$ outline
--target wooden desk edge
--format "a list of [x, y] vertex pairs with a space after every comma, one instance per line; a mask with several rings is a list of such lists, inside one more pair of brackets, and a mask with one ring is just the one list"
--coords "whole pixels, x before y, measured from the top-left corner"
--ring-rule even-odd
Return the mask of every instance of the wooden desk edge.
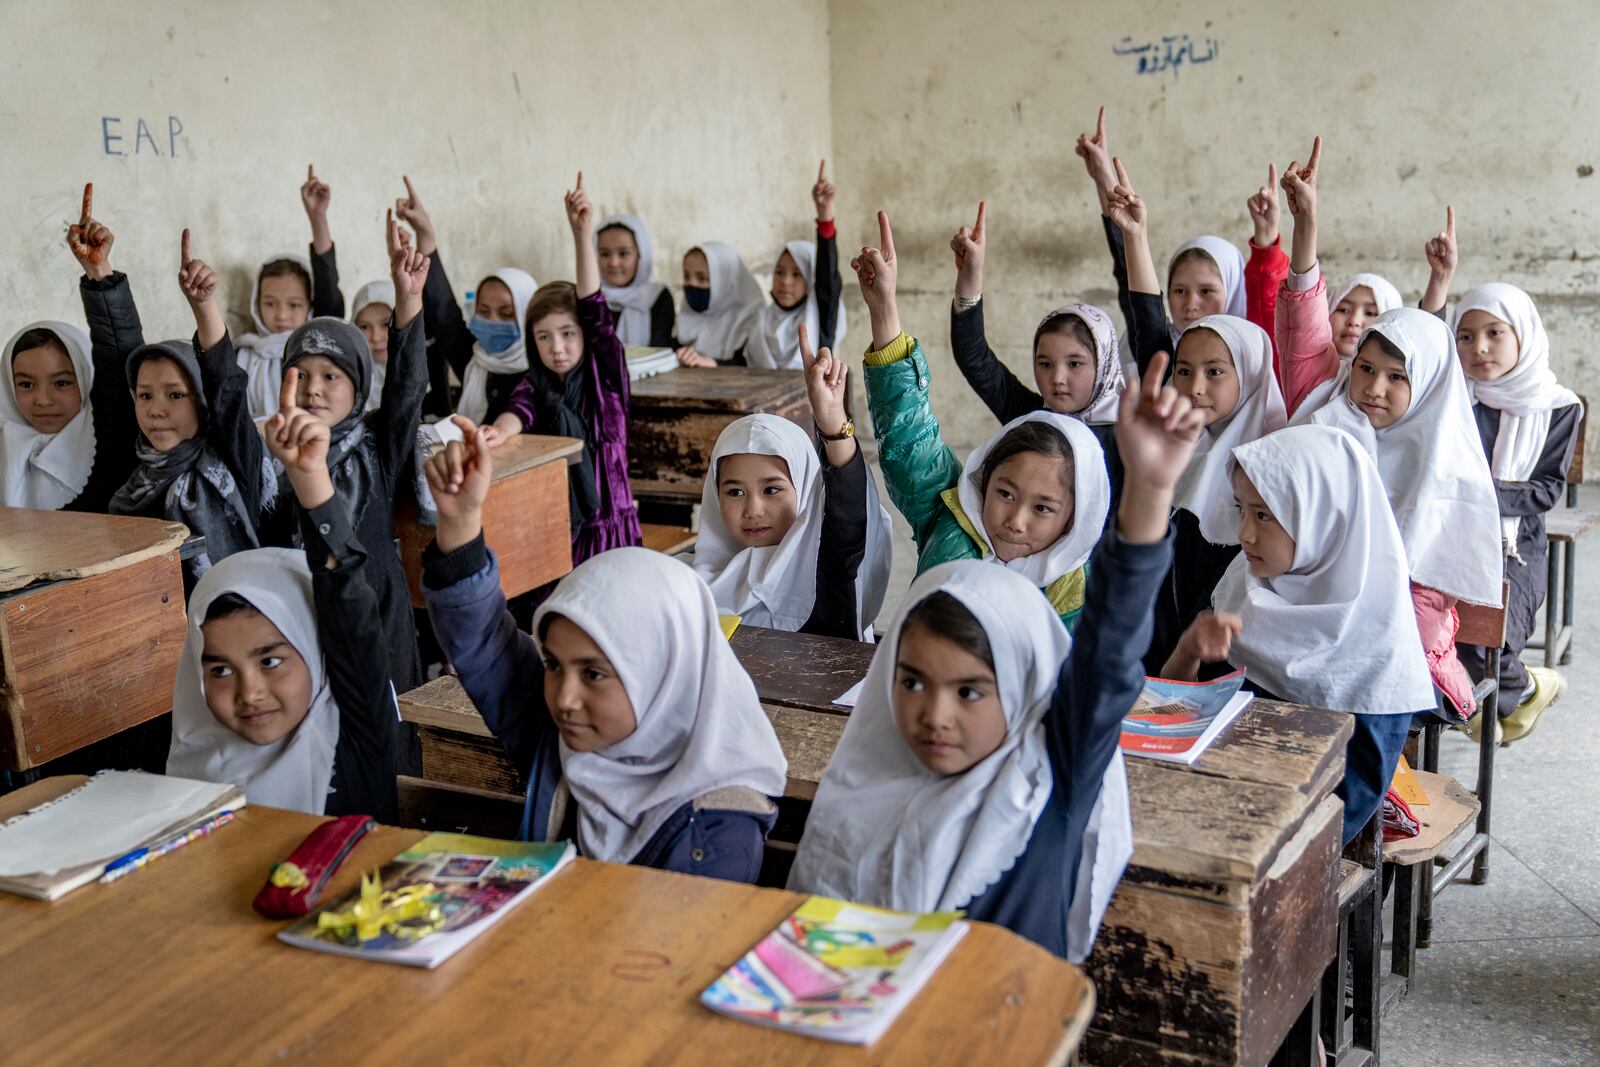
[[134, 564], [174, 551], [179, 551], [192, 534], [182, 522], [168, 522], [163, 538], [147, 546], [112, 558], [80, 566], [70, 566], [48, 571], [16, 574], [0, 574], [0, 594], [11, 593], [40, 582], [75, 580], [90, 577]]

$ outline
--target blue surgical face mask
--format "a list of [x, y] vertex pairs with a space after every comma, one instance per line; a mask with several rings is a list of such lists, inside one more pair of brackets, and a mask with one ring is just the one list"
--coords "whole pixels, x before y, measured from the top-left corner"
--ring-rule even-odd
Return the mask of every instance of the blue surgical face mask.
[[488, 354], [499, 354], [510, 348], [520, 338], [520, 329], [515, 322], [492, 321], [475, 315], [469, 322], [469, 329], [478, 342]]
[[685, 301], [690, 309], [699, 313], [704, 313], [708, 309], [711, 297], [710, 287], [686, 286], [684, 288]]

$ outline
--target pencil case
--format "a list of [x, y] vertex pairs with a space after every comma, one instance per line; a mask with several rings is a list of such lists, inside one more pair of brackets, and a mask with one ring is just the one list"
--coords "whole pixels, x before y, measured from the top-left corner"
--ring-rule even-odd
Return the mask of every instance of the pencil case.
[[369, 815], [348, 815], [328, 820], [316, 828], [282, 861], [273, 865], [264, 884], [252, 903], [256, 911], [267, 918], [282, 919], [302, 916], [315, 906], [328, 883], [358, 842], [378, 824]]

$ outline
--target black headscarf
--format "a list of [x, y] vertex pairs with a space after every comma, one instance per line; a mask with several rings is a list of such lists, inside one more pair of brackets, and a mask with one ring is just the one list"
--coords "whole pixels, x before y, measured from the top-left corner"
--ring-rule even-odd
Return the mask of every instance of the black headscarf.
[[582, 527], [600, 508], [600, 490], [595, 476], [592, 443], [598, 440], [598, 432], [593, 432], [595, 417], [590, 409], [589, 392], [585, 387], [588, 376], [592, 373], [592, 356], [586, 351], [581, 360], [569, 370], [564, 381], [542, 363], [536, 352], [530, 353], [528, 377], [534, 393], [534, 424], [526, 432], [571, 437], [586, 443], [575, 468], [569, 472], [569, 515], [573, 532]]
[[285, 374], [307, 356], [320, 355], [332, 360], [355, 384], [355, 398], [350, 412], [332, 427], [328, 464], [335, 490], [350, 509], [353, 524], [358, 526], [379, 480], [376, 444], [366, 425], [365, 403], [373, 381], [373, 363], [369, 347], [360, 330], [349, 322], [329, 316], [318, 316], [294, 330], [285, 345], [283, 368]]

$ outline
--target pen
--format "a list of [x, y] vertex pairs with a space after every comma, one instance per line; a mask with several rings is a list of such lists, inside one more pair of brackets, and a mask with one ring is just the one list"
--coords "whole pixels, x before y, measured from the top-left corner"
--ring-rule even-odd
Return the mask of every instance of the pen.
[[188, 832], [159, 844], [135, 850], [110, 864], [98, 881], [102, 884], [110, 883], [134, 871], [163, 856], [168, 854], [234, 820], [235, 813], [230, 810], [221, 813], [215, 818]]

